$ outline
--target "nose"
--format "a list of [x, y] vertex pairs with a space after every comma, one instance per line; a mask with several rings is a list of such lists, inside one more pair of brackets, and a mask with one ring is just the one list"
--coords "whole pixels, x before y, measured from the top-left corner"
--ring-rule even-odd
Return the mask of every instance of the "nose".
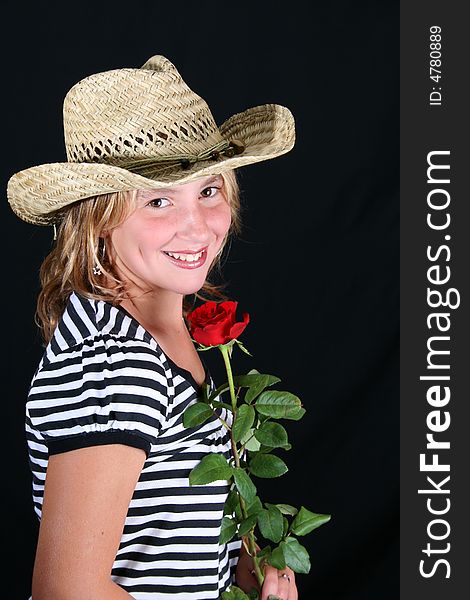
[[189, 241], [204, 243], [210, 241], [210, 228], [207, 219], [207, 213], [199, 203], [191, 203], [184, 206], [180, 212], [179, 219], [179, 235], [184, 239], [191, 240]]

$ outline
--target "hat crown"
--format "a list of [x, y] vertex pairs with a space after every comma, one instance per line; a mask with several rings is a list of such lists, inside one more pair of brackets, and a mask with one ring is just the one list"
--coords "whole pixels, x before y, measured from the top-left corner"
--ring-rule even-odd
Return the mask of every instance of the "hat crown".
[[68, 206], [80, 201], [106, 194], [144, 189], [149, 190], [193, 181], [203, 176], [218, 174], [279, 156], [289, 151], [295, 143], [295, 122], [292, 114], [286, 107], [276, 104], [262, 104], [232, 115], [217, 127], [206, 102], [187, 86], [172, 63], [162, 55], [154, 55], [139, 69], [132, 68], [116, 69], [91, 75], [81, 80], [70, 89], [64, 101], [64, 122], [67, 162], [53, 162], [30, 167], [11, 175], [7, 187], [7, 197], [13, 211], [25, 221], [41, 225], [59, 222]]
[[87, 162], [97, 162], [114, 165], [124, 164], [128, 161], [160, 156], [196, 154], [223, 139], [206, 102], [188, 87], [173, 64], [166, 58], [160, 55], [154, 55], [140, 69], [130, 68], [110, 70], [86, 77], [73, 86], [66, 95], [63, 108], [65, 145], [68, 162], [76, 163]]

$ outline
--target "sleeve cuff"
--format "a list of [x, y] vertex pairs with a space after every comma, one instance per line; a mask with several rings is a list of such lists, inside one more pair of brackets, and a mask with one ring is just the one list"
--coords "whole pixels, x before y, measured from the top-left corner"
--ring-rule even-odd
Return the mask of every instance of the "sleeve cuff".
[[101, 445], [114, 444], [123, 444], [144, 450], [148, 459], [150, 452], [151, 444], [149, 440], [139, 434], [126, 431], [109, 431], [107, 432], [97, 432], [89, 433], [58, 439], [48, 439], [47, 443], [49, 455], [57, 454], [81, 448]]

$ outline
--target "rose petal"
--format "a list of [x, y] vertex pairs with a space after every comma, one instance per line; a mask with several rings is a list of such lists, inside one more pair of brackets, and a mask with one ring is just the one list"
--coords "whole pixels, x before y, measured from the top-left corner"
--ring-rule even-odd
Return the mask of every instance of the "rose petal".
[[214, 346], [226, 343], [238, 337], [245, 328], [249, 321], [249, 317], [248, 313], [243, 313], [243, 322], [236, 322], [236, 310], [238, 305], [237, 301], [228, 300], [218, 303], [214, 301], [208, 301], [188, 314], [188, 318], [193, 339], [206, 346]]
[[230, 339], [237, 339], [239, 336], [244, 330], [249, 322], [249, 314], [244, 312], [243, 317], [243, 322], [240, 322], [236, 323], [231, 327], [230, 332]]

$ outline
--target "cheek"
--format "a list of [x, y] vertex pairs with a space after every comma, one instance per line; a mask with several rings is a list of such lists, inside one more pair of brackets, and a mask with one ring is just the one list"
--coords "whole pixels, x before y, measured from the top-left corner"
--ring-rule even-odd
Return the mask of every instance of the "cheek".
[[142, 231], [139, 231], [132, 227], [132, 223], [127, 223], [126, 226], [122, 226], [113, 230], [111, 234], [111, 242], [115, 256], [119, 259], [120, 258], [123, 262], [127, 262], [137, 251], [142, 242]]
[[224, 237], [230, 227], [231, 221], [231, 210], [229, 205], [226, 202], [220, 209], [214, 217], [213, 225], [214, 229], [218, 235]]

